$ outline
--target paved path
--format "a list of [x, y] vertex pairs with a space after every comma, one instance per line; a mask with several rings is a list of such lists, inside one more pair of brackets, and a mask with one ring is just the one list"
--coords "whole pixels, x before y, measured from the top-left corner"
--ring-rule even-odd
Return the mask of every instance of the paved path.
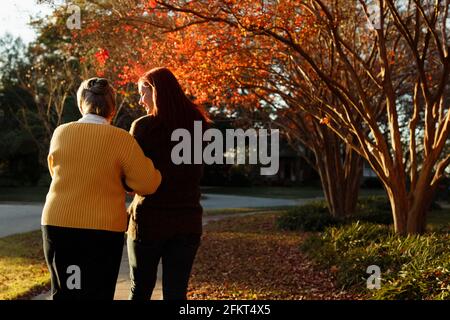
[[0, 204], [0, 237], [2, 237], [14, 234], [40, 229], [40, 219], [43, 207], [43, 204]]
[[[40, 229], [40, 220], [43, 204], [4, 203], [0, 205], [0, 237]], [[213, 194], [203, 194], [204, 198], [201, 202], [204, 209], [244, 208], [259, 208], [279, 206], [292, 206], [301, 204], [309, 200], [298, 200], [278, 199], [254, 197]], [[129, 291], [130, 282], [129, 278], [128, 257], [125, 245], [120, 270], [116, 288], [115, 300], [127, 300]], [[160, 264], [159, 266], [157, 283], [151, 299], [158, 300], [162, 299], [162, 291], [161, 282], [162, 270]], [[225, 218], [230, 215], [221, 215], [219, 216], [204, 216], [204, 225], [209, 221]], [[34, 300], [44, 300], [49, 299], [48, 293], [44, 293], [34, 298]], [[232, 216], [245, 215], [247, 214], [235, 214]]]

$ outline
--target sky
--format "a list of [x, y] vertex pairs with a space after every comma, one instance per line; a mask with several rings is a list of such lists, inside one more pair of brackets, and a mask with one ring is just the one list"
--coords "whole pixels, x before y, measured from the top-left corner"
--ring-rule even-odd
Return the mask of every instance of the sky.
[[0, 37], [6, 33], [10, 33], [16, 37], [21, 37], [24, 42], [28, 43], [36, 38], [36, 35], [33, 29], [26, 24], [30, 21], [30, 16], [37, 16], [41, 17], [50, 14], [52, 11], [51, 6], [47, 4], [40, 4], [38, 5], [36, 0], [8, 0], [0, 2]]

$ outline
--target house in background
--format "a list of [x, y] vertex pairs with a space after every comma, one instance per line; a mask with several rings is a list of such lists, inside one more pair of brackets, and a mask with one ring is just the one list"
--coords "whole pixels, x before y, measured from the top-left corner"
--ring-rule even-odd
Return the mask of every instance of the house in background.
[[308, 164], [306, 160], [302, 157], [286, 142], [282, 140], [280, 141], [279, 160], [279, 169], [277, 174], [272, 176], [266, 176], [264, 180], [274, 185], [281, 185], [285, 186], [310, 183], [319, 179], [319, 177], [315, 170]]
[[376, 174], [370, 166], [367, 161], [364, 161], [363, 168], [363, 178], [377, 178], [377, 176]]

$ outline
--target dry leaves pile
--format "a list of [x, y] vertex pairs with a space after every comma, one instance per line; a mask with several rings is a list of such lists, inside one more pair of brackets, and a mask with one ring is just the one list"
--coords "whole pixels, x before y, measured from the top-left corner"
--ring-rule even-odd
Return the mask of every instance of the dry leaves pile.
[[201, 246], [198, 252], [194, 265], [190, 282], [188, 299], [267, 299], [271, 300], [280, 299], [284, 300], [299, 299], [357, 299], [358, 297], [342, 291], [335, 287], [332, 275], [325, 271], [318, 270], [308, 258], [300, 252], [299, 245], [306, 235], [278, 231], [275, 226], [276, 215], [272, 213], [228, 219], [209, 223], [205, 228]]

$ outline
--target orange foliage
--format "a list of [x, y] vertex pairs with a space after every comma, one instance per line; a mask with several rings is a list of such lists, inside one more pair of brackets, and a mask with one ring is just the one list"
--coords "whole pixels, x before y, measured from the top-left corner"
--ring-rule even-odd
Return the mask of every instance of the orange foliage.
[[[192, 8], [217, 12], [218, 17], [224, 14], [224, 7], [237, 16], [243, 28], [235, 28], [225, 23], [198, 23], [174, 32], [168, 32], [151, 24], [163, 25], [168, 29], [192, 23], [192, 17], [177, 13], [168, 16], [167, 11], [158, 9], [155, 1], [143, 1], [142, 5], [126, 11], [126, 18], [114, 22], [110, 16], [96, 17], [87, 27], [88, 31], [100, 28], [93, 35], [80, 31], [84, 35], [79, 45], [80, 51], [87, 55], [94, 45], [105, 49], [94, 54], [95, 59], [88, 62], [95, 65], [97, 70], [105, 70], [107, 76], [115, 81], [119, 87], [135, 81], [144, 71], [157, 66], [165, 66], [171, 69], [179, 79], [184, 89], [200, 104], [208, 103], [220, 107], [232, 108], [238, 105], [245, 105], [257, 108], [261, 102], [260, 94], [255, 93], [255, 89], [269, 86], [274, 76], [274, 66], [289, 63], [288, 49], [279, 43], [275, 43], [270, 38], [249, 33], [244, 29], [253, 30], [260, 28], [283, 28], [290, 31], [299, 41], [315, 33], [311, 27], [313, 20], [311, 16], [299, 11], [295, 1], [268, 2], [242, 1], [194, 1], [189, 4]], [[134, 23], [136, 18], [144, 17], [153, 23]]]

